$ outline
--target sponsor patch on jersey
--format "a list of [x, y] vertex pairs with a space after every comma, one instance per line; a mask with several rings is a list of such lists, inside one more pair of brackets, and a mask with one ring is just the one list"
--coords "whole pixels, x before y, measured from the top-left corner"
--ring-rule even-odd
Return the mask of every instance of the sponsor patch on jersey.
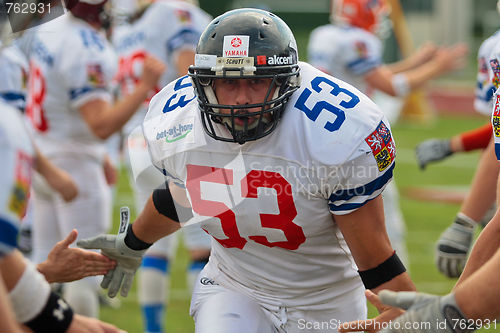
[[88, 64], [87, 67], [87, 74], [88, 80], [92, 85], [101, 87], [105, 85], [105, 82], [104, 73], [100, 64]]
[[192, 134], [194, 127], [194, 122], [193, 118], [189, 118], [180, 121], [175, 124], [169, 128], [159, 132], [157, 132], [156, 136], [156, 140], [163, 141], [167, 143], [173, 143], [182, 140], [187, 140], [190, 142], [194, 142], [194, 135]]
[[224, 36], [223, 51], [223, 57], [248, 57], [249, 43], [249, 36], [239, 35], [230, 35]]
[[12, 188], [8, 203], [8, 209], [13, 213], [20, 219], [25, 216], [28, 201], [30, 184], [31, 184], [31, 180], [32, 158], [27, 154], [21, 151], [19, 151], [16, 158], [15, 180]]
[[494, 110], [493, 113], [492, 120], [492, 124], [494, 132], [495, 137], [500, 137], [500, 95], [497, 95], [496, 97]]
[[176, 9], [175, 13], [181, 23], [190, 23], [191, 21], [191, 15], [189, 11], [180, 9]]
[[492, 82], [494, 86], [494, 87], [498, 89], [500, 85], [500, 65], [497, 59], [491, 59], [490, 61], [490, 65], [493, 72], [493, 78]]
[[395, 158], [396, 153], [395, 146], [391, 133], [388, 127], [381, 121], [375, 130], [369, 136], [365, 138], [365, 142], [368, 144], [372, 151], [374, 157], [377, 163], [379, 171], [383, 171], [389, 166], [391, 165]]
[[366, 58], [368, 54], [367, 47], [365, 43], [361, 41], [357, 41], [355, 44], [355, 46], [358, 57], [362, 58]]

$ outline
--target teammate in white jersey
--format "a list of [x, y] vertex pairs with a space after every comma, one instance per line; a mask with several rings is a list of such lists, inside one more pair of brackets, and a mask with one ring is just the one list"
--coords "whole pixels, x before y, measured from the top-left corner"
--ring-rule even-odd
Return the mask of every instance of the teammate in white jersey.
[[[304, 63], [299, 63], [295, 39], [289, 27], [274, 14], [259, 9], [237, 9], [215, 18], [200, 37], [195, 62], [188, 75], [171, 83], [152, 99], [143, 127], [154, 165], [165, 174], [169, 184], [154, 191], [137, 220], [117, 235], [103, 235], [77, 243], [84, 248], [101, 248], [103, 253], [117, 259], [117, 268], [104, 278], [102, 285], [112, 297], [121, 289], [123, 297], [127, 294], [146, 247], [183, 225], [200, 224], [212, 237], [212, 249], [209, 262], [201, 273], [194, 289], [191, 305], [197, 332], [308, 332], [317, 321], [331, 323], [315, 332], [336, 330], [338, 323], [366, 318], [365, 287], [377, 292], [382, 288], [410, 291], [414, 286], [390, 244], [385, 230], [381, 193], [392, 178], [394, 167], [395, 147], [386, 118], [376, 105], [357, 89]], [[184, 186], [192, 211], [175, 204], [179, 185]], [[395, 313], [384, 313], [388, 318]]]
[[[109, 191], [102, 168], [105, 151], [105, 139], [120, 129], [133, 114], [154, 87], [164, 68], [163, 64], [153, 58], [148, 58], [139, 84], [133, 93], [117, 103], [113, 105], [108, 85], [115, 73], [116, 57], [110, 45], [99, 30], [103, 23], [103, 8], [106, 1], [86, 0], [66, 2], [67, 7], [71, 12], [36, 28], [29, 49], [30, 68], [27, 107], [27, 114], [35, 131], [35, 139], [41, 151], [55, 164], [69, 173], [78, 185], [79, 195], [73, 202], [66, 203], [50, 189], [35, 183], [34, 207], [35, 211], [34, 226], [34, 261], [40, 262], [46, 259], [51, 248], [73, 228], [78, 229], [81, 237], [96, 235], [105, 231], [110, 227], [110, 212]], [[93, 277], [66, 285], [65, 296], [76, 312], [96, 317], [98, 313], [97, 282]]]
[[70, 307], [58, 296], [50, 291], [50, 286], [41, 274], [37, 272], [34, 265], [27, 260], [23, 259], [22, 254], [16, 250], [18, 229], [20, 221], [26, 209], [31, 179], [31, 170], [34, 160], [34, 150], [32, 146], [23, 120], [18, 110], [0, 101], [0, 107], [2, 114], [0, 121], [0, 155], [2, 159], [0, 170], [0, 237], [0, 303], [0, 332], [19, 332], [23, 331], [18, 323], [22, 323], [36, 332], [81, 332], [86, 329], [93, 332], [104, 331], [111, 333], [120, 331], [113, 326], [94, 319], [72, 314]]
[[[483, 149], [487, 147], [492, 138], [491, 124], [489, 123], [479, 128], [458, 134], [449, 139], [428, 139], [419, 144], [416, 148], [417, 160], [421, 169], [425, 169], [426, 165], [432, 162], [440, 161], [458, 152], [466, 152], [478, 149]], [[498, 31], [482, 42], [479, 48], [477, 57], [478, 63], [478, 70], [476, 78], [476, 83], [474, 105], [474, 110], [482, 115], [491, 116], [492, 104], [492, 98], [495, 88], [489, 77], [488, 71], [489, 65], [489, 58], [495, 46], [500, 40], [500, 31]]]
[[[312, 30], [308, 46], [308, 56], [312, 65], [332, 75], [353, 85], [370, 96], [375, 89], [394, 97], [403, 98], [412, 90], [420, 87], [430, 79], [456, 69], [463, 63], [466, 49], [462, 46], [438, 49], [431, 45], [425, 46], [411, 57], [396, 63], [387, 65], [383, 64], [382, 55], [383, 50], [381, 41], [377, 34], [383, 24], [384, 17], [388, 11], [388, 3], [384, 0], [331, 0], [331, 16], [332, 24], [325, 25]], [[387, 228], [391, 242], [405, 263], [409, 264], [405, 240], [405, 225], [399, 205], [399, 194], [393, 181], [388, 187], [384, 195], [384, 209], [386, 217]], [[392, 111], [383, 109], [389, 114]]]
[[[119, 67], [117, 77], [123, 95], [127, 95], [134, 89], [142, 70], [141, 67], [146, 55], [153, 55], [168, 65], [158, 84], [157, 91], [179, 76], [187, 73], [188, 67], [194, 63], [194, 56], [198, 38], [212, 18], [199, 8], [184, 1], [164, 0], [154, 2], [144, 1], [131, 23], [122, 25], [114, 29], [113, 38], [115, 49], [119, 56]], [[169, 267], [169, 257], [175, 256], [177, 234], [157, 242], [148, 250], [139, 272], [138, 291], [146, 332], [163, 332], [168, 285]], [[124, 127], [124, 134], [128, 141], [124, 151], [128, 152], [127, 164], [134, 193], [136, 210], [140, 213], [152, 191], [164, 182], [164, 175], [152, 165], [141, 128], [152, 94], [143, 104], [140, 109]], [[208, 260], [210, 245], [210, 238], [199, 226], [184, 229], [185, 240], [191, 256], [191, 262], [188, 268], [188, 285], [192, 287], [197, 276]], [[133, 178], [133, 172], [142, 174], [139, 180]]]
[[412, 90], [420, 87], [430, 79], [460, 68], [463, 64], [467, 50], [465, 46], [460, 44], [455, 46], [437, 48], [429, 44], [423, 47], [411, 57], [392, 64], [384, 64], [382, 58], [382, 42], [377, 35], [377, 31], [381, 30], [382, 22], [388, 10], [388, 3], [384, 0], [332, 0], [331, 5], [332, 10], [331, 15], [332, 24], [325, 25], [317, 28], [311, 33], [308, 48], [308, 55], [311, 63], [316, 65], [320, 69], [356, 86], [363, 91], [369, 92], [368, 87], [374, 88], [392, 96], [404, 97]]
[[[28, 66], [26, 57], [15, 43], [4, 46], [0, 44], [1, 49], [0, 56], [0, 77], [2, 77], [0, 84], [0, 99], [24, 112], [25, 108], [25, 100], [27, 84]], [[34, 167], [42, 176], [53, 189], [61, 194], [64, 200], [71, 201], [77, 194], [77, 190], [76, 185], [68, 174], [55, 166], [41, 154], [39, 150], [35, 149], [35, 160]], [[21, 227], [18, 245], [22, 252], [26, 255], [31, 254], [32, 244], [31, 239], [32, 217], [32, 205], [28, 205], [27, 213], [23, 220]]]
[[[482, 127], [456, 135], [449, 139], [428, 139], [419, 144], [416, 148], [417, 159], [420, 167], [423, 169], [431, 162], [435, 162], [440, 161], [457, 152], [466, 152], [478, 149], [483, 149], [487, 147], [492, 138], [491, 122]], [[495, 88], [489, 77], [488, 71], [490, 56], [495, 46], [500, 40], [500, 31], [497, 31], [483, 42], [478, 51], [478, 70], [476, 78], [476, 83], [474, 105], [474, 110], [480, 114], [487, 116], [491, 116], [492, 104], [492, 98]]]
[[24, 54], [20, 51], [18, 47], [14, 45], [10, 45], [0, 52], [0, 77], [4, 78], [0, 83], [0, 98], [15, 107], [23, 111], [25, 107], [25, 102], [26, 88], [28, 69], [28, 63]]
[[[497, 188], [497, 182], [500, 166], [496, 160], [494, 150], [493, 134], [490, 123], [476, 131], [476, 136], [466, 135], [467, 141], [460, 140], [463, 135], [453, 137], [451, 140], [445, 139], [428, 139], [417, 146], [417, 158], [424, 163], [443, 159], [445, 155], [450, 155], [456, 146], [456, 142], [463, 142], [484, 141], [486, 145], [475, 172], [469, 191], [452, 223], [440, 236], [437, 242], [435, 259], [438, 270], [446, 276], [454, 278], [459, 277], [463, 270], [474, 239], [475, 230], [479, 223], [483, 225], [489, 221], [496, 210], [495, 200]], [[493, 81], [489, 74], [490, 58], [495, 47], [500, 41], [500, 33], [497, 32], [482, 43], [478, 53], [478, 68], [476, 90], [476, 97], [474, 103], [475, 110], [481, 114], [491, 116], [493, 105], [493, 94], [498, 84]]]

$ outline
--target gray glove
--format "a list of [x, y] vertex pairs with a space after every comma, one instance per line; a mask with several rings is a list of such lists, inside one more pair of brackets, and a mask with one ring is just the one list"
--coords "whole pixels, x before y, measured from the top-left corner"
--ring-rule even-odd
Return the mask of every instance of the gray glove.
[[100, 249], [102, 254], [116, 261], [117, 265], [114, 269], [109, 271], [104, 277], [101, 283], [101, 287], [106, 290], [109, 286], [108, 295], [111, 298], [116, 296], [121, 287], [120, 295], [126, 297], [132, 285], [134, 275], [141, 263], [142, 257], [146, 250], [134, 250], [128, 247], [124, 242], [127, 229], [129, 226], [130, 213], [128, 207], [122, 207], [120, 210], [120, 227], [117, 235], [100, 235], [93, 238], [78, 241], [77, 245], [82, 248], [89, 249]]
[[415, 148], [417, 161], [420, 168], [424, 170], [428, 163], [442, 160], [454, 153], [451, 150], [450, 139], [430, 139], [422, 142]]
[[388, 327], [379, 332], [384, 333], [403, 332], [407, 333], [422, 332], [437, 332], [442, 333], [446, 332], [463, 333], [474, 332], [476, 328], [473, 321], [466, 318], [457, 304], [453, 293], [443, 296], [438, 296], [414, 292], [397, 292], [386, 290], [382, 290], [378, 295], [383, 303], [387, 305], [401, 308], [407, 310], [406, 312], [391, 322]]
[[472, 245], [476, 223], [471, 219], [461, 213], [459, 213], [452, 225], [447, 228], [441, 235], [437, 243], [435, 262], [438, 269], [441, 273], [448, 277], [453, 278], [459, 277], [463, 270], [467, 259], [468, 253]]

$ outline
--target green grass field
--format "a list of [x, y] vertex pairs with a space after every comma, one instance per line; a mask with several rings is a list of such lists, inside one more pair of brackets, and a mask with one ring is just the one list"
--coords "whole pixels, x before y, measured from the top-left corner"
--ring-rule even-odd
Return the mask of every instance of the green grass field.
[[[462, 131], [474, 128], [485, 123], [487, 119], [474, 116], [454, 115], [441, 115], [428, 124], [418, 124], [402, 122], [392, 126], [398, 150], [395, 178], [398, 187], [402, 193], [409, 187], [420, 186], [446, 187], [463, 191], [470, 184], [479, 156], [478, 152], [455, 155], [440, 163], [432, 165], [425, 171], [420, 171], [416, 164], [413, 149], [418, 142], [431, 137], [449, 137]], [[401, 206], [407, 225], [407, 244], [410, 256], [410, 273], [420, 291], [441, 294], [446, 294], [456, 282], [440, 275], [434, 265], [434, 244], [440, 234], [451, 222], [459, 208], [457, 204], [434, 203], [414, 200], [401, 195]], [[185, 281], [186, 253], [181, 244], [174, 262], [171, 267], [172, 276], [168, 310], [166, 314], [166, 330], [171, 333], [185, 333], [194, 332], [194, 325], [188, 314], [189, 296]], [[134, 287], [127, 298], [121, 298], [122, 306], [117, 310], [106, 308], [101, 309], [101, 318], [133, 333], [142, 332], [140, 310], [137, 303], [137, 293]], [[124, 174], [119, 185], [114, 212], [122, 205], [133, 206], [132, 197]], [[371, 308], [369, 313], [373, 316], [375, 312]], [[496, 330], [489, 330], [488, 332], [500, 331], [500, 327]], [[113, 232], [117, 229], [115, 216], [115, 227]]]

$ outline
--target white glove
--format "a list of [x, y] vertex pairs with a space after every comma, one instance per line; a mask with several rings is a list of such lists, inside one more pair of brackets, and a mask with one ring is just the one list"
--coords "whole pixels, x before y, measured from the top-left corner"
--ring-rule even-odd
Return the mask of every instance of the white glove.
[[459, 213], [452, 225], [447, 228], [441, 235], [437, 243], [435, 262], [438, 269], [441, 273], [448, 277], [453, 278], [459, 277], [463, 270], [466, 262], [468, 253], [472, 245], [476, 223], [471, 219], [461, 213]]
[[382, 290], [378, 295], [382, 303], [407, 310], [406, 312], [392, 321], [388, 327], [380, 331], [380, 333], [386, 333], [403, 332], [407, 333], [422, 332], [437, 332], [442, 333], [446, 332], [461, 333], [475, 332], [475, 327], [473, 322], [465, 317], [457, 304], [453, 293], [443, 296], [438, 296], [414, 292], [397, 292], [386, 290]]
[[454, 153], [451, 150], [450, 140], [446, 139], [430, 139], [422, 142], [415, 148], [416, 152], [416, 156], [418, 164], [421, 169], [425, 169], [426, 165], [431, 162], [440, 161]]
[[116, 296], [121, 287], [120, 295], [126, 297], [132, 285], [134, 275], [141, 263], [142, 257], [146, 250], [134, 250], [128, 247], [124, 242], [129, 224], [129, 218], [130, 214], [128, 206], [120, 208], [120, 227], [117, 235], [100, 235], [93, 238], [78, 241], [77, 245], [82, 248], [89, 249], [100, 249], [102, 254], [116, 261], [117, 265], [114, 269], [109, 271], [102, 279], [101, 286], [104, 290], [109, 287], [108, 296], [112, 298]]

